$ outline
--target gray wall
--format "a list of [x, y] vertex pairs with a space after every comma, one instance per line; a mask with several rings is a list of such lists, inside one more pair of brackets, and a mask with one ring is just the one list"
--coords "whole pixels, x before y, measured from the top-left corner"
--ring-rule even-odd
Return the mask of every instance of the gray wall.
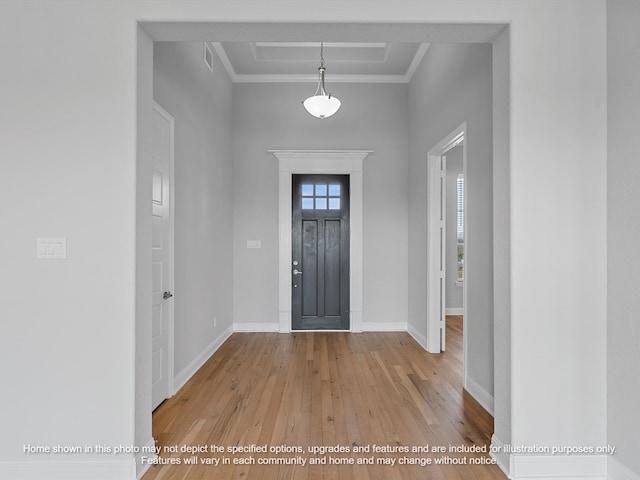
[[410, 149], [409, 252], [411, 260], [409, 267], [409, 322], [411, 330], [426, 337], [426, 262], [427, 152], [464, 121], [468, 121], [465, 145], [467, 152], [467, 192], [468, 196], [466, 262], [467, 314], [465, 334], [468, 342], [467, 375], [491, 397], [493, 393], [493, 284], [492, 203], [492, 45], [478, 44], [432, 44], [409, 86]]
[[[315, 84], [235, 84], [233, 110], [234, 184], [234, 323], [249, 328], [278, 329], [278, 165], [274, 156], [268, 153], [267, 149], [369, 149], [374, 151], [364, 162], [364, 235], [363, 258], [364, 266], [363, 323], [407, 323], [407, 177], [407, 138], [408, 126], [406, 85], [348, 84], [327, 84], [328, 89], [342, 100], [342, 108], [334, 117], [324, 120], [313, 118], [302, 108], [301, 101], [314, 92]], [[262, 249], [246, 249], [246, 240], [262, 240]]]
[[640, 41], [640, 2], [628, 0], [609, 0], [607, 9], [608, 101], [608, 209], [608, 276], [607, 386], [608, 394], [607, 425], [608, 442], [619, 449], [614, 458], [640, 476], [640, 460], [637, 435], [640, 430], [640, 416], [637, 409], [640, 404], [640, 376], [637, 369], [640, 364], [640, 298], [637, 293], [640, 282], [640, 219], [636, 210], [640, 202], [640, 163], [637, 156], [640, 151], [640, 138], [636, 132], [640, 123], [640, 65], [637, 60]]
[[457, 275], [457, 175], [463, 173], [463, 146], [460, 145], [450, 150], [446, 155], [446, 271], [446, 286], [445, 293], [446, 297], [445, 302], [446, 309], [452, 309], [461, 310], [463, 306], [463, 289], [461, 285], [456, 285]]
[[[232, 306], [232, 176], [231, 123], [232, 84], [214, 51], [214, 74], [209, 70], [203, 61], [203, 43], [162, 42], [154, 44], [154, 99], [175, 117], [175, 371], [176, 376], [186, 368], [233, 324]], [[214, 317], [218, 324], [214, 329]]]

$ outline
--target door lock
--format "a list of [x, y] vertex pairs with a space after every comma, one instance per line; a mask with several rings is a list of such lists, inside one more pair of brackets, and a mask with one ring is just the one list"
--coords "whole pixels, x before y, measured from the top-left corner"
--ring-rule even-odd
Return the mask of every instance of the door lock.
[[171, 298], [173, 296], [171, 292], [169, 291], [165, 291], [163, 295], [163, 299], [166, 299], [164, 300]]

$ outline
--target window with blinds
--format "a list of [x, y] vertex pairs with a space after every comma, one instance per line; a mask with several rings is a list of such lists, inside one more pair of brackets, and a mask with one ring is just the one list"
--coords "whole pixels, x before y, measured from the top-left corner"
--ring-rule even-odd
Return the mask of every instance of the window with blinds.
[[463, 283], [464, 279], [464, 175], [460, 173], [457, 177], [457, 219], [456, 223], [457, 239], [457, 276], [456, 283]]

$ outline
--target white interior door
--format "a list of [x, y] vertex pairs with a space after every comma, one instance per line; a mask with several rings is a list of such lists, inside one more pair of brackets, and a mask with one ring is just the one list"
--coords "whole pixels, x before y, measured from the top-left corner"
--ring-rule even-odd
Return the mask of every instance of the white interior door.
[[440, 213], [439, 235], [440, 258], [439, 265], [439, 307], [441, 351], [445, 351], [446, 343], [446, 158], [444, 155], [440, 157], [439, 174]]
[[427, 351], [435, 353], [445, 350], [445, 333], [446, 327], [445, 306], [446, 232], [446, 158], [442, 155], [428, 154], [428, 195], [427, 260]]
[[173, 372], [173, 304], [172, 292], [173, 284], [173, 229], [171, 201], [172, 197], [172, 180], [174, 119], [163, 109], [155, 103], [153, 119], [153, 177], [152, 200], [152, 408], [155, 409], [158, 405], [172, 394]]

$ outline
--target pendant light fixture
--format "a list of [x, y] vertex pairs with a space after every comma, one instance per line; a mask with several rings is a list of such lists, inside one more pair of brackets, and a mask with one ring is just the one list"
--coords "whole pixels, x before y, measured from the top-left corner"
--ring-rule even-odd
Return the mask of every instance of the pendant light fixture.
[[319, 76], [317, 89], [314, 95], [306, 99], [303, 103], [306, 110], [315, 117], [322, 119], [327, 118], [335, 114], [339, 109], [341, 104], [340, 100], [331, 94], [326, 93], [324, 82], [325, 72], [323, 52], [323, 43], [321, 43], [320, 56], [321, 62], [317, 72]]

